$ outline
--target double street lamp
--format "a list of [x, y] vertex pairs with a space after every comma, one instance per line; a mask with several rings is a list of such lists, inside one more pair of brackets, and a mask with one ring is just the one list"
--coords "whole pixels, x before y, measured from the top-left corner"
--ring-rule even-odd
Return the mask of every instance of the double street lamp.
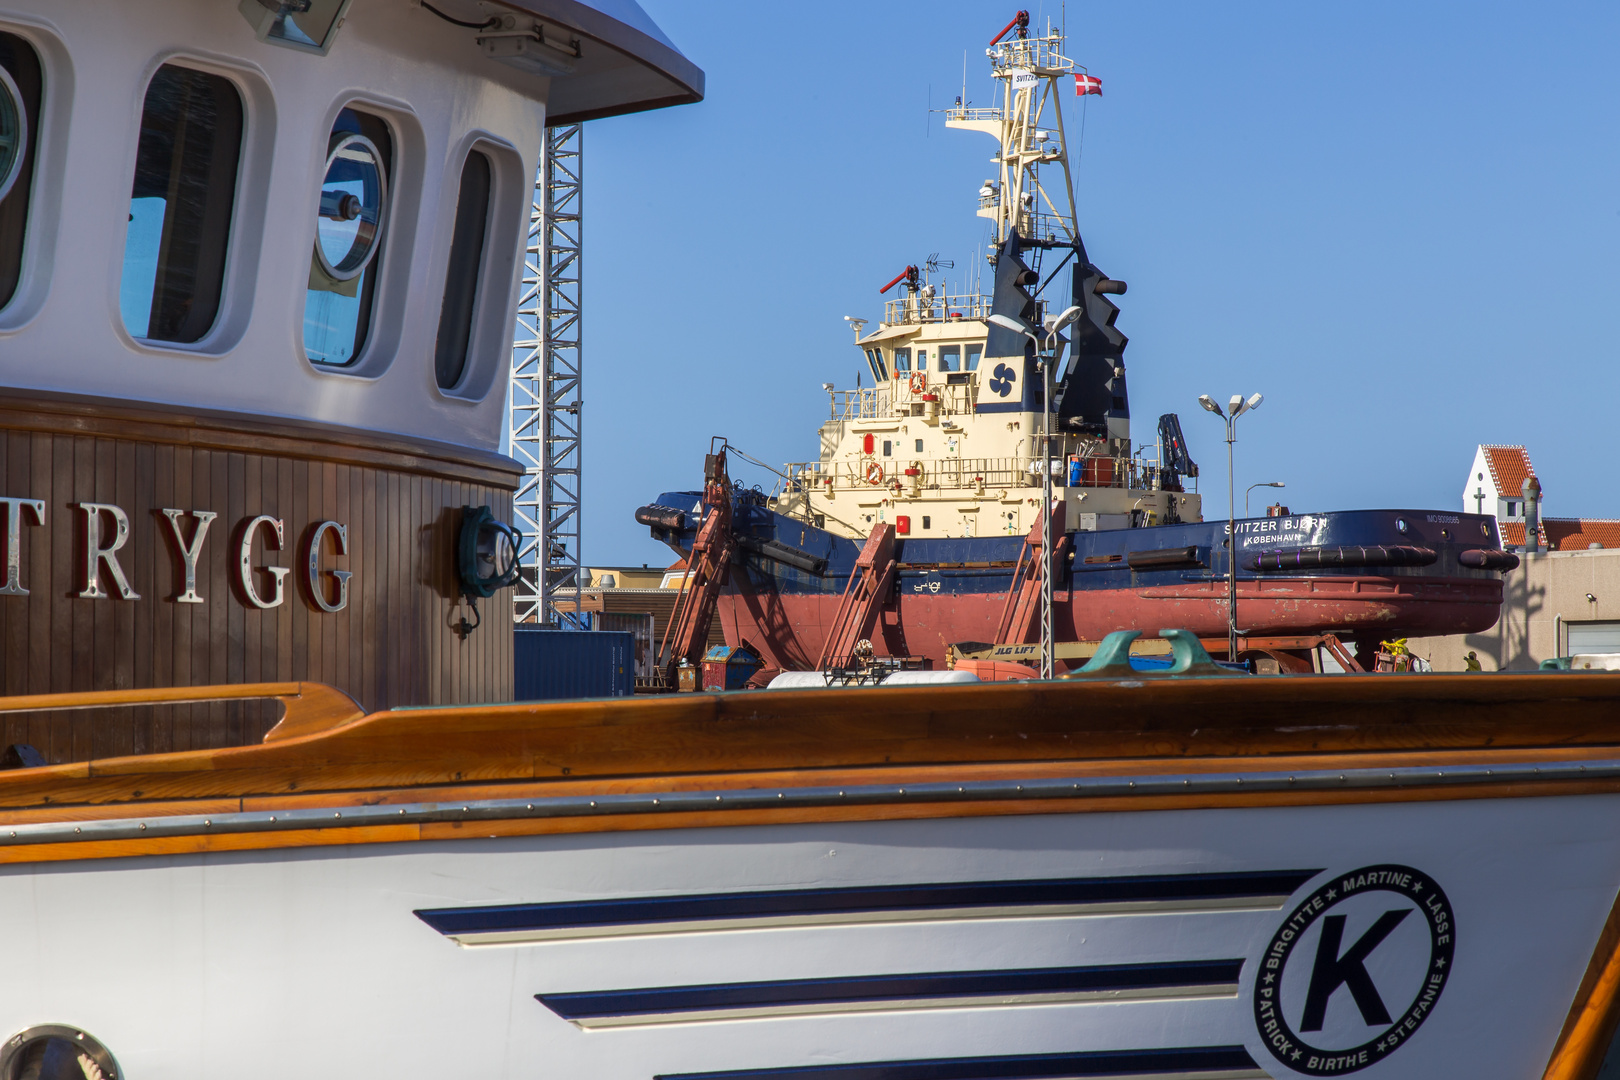
[[1237, 598], [1236, 579], [1237, 547], [1235, 533], [1235, 484], [1233, 466], [1233, 445], [1235, 441], [1235, 423], [1238, 417], [1258, 407], [1264, 398], [1256, 392], [1246, 400], [1240, 395], [1232, 395], [1225, 411], [1208, 395], [1201, 395], [1198, 402], [1206, 410], [1223, 419], [1226, 427], [1226, 440], [1228, 451], [1229, 514], [1227, 536], [1229, 596], [1229, 642], [1228, 661], [1236, 662], [1238, 653], [1236, 609]]
[[1043, 456], [1042, 479], [1043, 500], [1041, 570], [1041, 678], [1052, 679], [1054, 672], [1054, 640], [1052, 578], [1052, 486], [1050, 376], [1048, 369], [1048, 356], [1055, 352], [1059, 333], [1083, 313], [1079, 306], [1071, 306], [1054, 318], [1046, 320], [1043, 336], [1038, 337], [1035, 330], [1020, 320], [1004, 314], [991, 314], [988, 320], [991, 324], [1023, 335], [1033, 343], [1036, 351], [1036, 370], [1042, 375], [1043, 393]]

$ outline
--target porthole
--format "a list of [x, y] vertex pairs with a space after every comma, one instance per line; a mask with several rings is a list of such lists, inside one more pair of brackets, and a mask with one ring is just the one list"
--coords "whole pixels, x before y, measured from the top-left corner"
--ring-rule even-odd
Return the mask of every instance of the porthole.
[[1407, 522], [1403, 519], [1397, 519], [1396, 525], [1397, 529], [1400, 533], [1405, 534], [1409, 529]]
[[7, 195], [21, 173], [27, 146], [28, 132], [27, 116], [20, 91], [9, 72], [0, 66], [0, 200]]
[[323, 271], [335, 281], [347, 281], [361, 274], [377, 252], [386, 202], [386, 176], [380, 153], [372, 141], [361, 135], [348, 135], [339, 141], [328, 157], [320, 198], [316, 243], [316, 253]]
[[61, 1025], [38, 1025], [17, 1033], [0, 1048], [0, 1080], [119, 1080], [119, 1069], [110, 1051], [92, 1036], [74, 1027]]

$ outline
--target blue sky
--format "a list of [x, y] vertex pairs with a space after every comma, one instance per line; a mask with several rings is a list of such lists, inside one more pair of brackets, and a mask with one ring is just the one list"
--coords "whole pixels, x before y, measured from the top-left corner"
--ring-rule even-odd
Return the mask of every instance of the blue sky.
[[[1120, 302], [1136, 436], [1148, 439], [1160, 412], [1180, 412], [1212, 511], [1226, 499], [1221, 423], [1197, 409], [1198, 394], [1264, 393], [1265, 405], [1239, 422], [1238, 485], [1281, 479], [1294, 512], [1363, 507], [1456, 507], [1477, 442], [1527, 443], [1556, 516], [1620, 516], [1613, 471], [1620, 302], [1620, 97], [1613, 84], [1620, 6], [1592, 4], [1069, 3], [1069, 53], [1103, 81], [1104, 95], [1068, 112], [1070, 147], [1079, 146], [1079, 221], [1094, 263], [1131, 286]], [[957, 94], [966, 50], [970, 100], [992, 104], [983, 46], [1017, 9], [983, 2], [763, 4], [642, 0], [647, 11], [707, 74], [707, 100], [694, 106], [592, 122], [586, 127], [584, 560], [589, 564], [666, 564], [671, 556], [631, 520], [634, 509], [665, 490], [700, 487], [703, 456], [714, 433], [770, 463], [811, 459], [828, 402], [820, 384], [853, 385], [859, 357], [842, 316], [878, 317], [880, 285], [936, 250], [964, 275], [985, 239], [972, 205], [994, 144], [928, 116]], [[734, 474], [769, 489], [770, 474], [742, 468]], [[1032, 5], [1035, 22], [1062, 9]]]

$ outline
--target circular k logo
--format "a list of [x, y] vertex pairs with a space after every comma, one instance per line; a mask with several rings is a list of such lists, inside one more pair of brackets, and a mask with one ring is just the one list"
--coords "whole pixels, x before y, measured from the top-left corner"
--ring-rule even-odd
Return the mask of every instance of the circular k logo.
[[1261, 1037], [1274, 1057], [1295, 1071], [1320, 1077], [1357, 1071], [1383, 1059], [1406, 1042], [1429, 1016], [1451, 973], [1455, 933], [1452, 909], [1442, 889], [1413, 867], [1389, 864], [1362, 868], [1328, 881], [1297, 907], [1272, 938], [1257, 969], [1253, 999], [1255, 1019]]
[[1016, 374], [1012, 368], [1004, 364], [997, 364], [988, 383], [989, 388], [1000, 397], [1005, 398], [1011, 390]]

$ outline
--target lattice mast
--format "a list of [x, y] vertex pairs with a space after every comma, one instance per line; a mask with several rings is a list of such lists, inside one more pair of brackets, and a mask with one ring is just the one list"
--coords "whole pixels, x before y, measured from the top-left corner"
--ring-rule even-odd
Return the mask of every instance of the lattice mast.
[[528, 539], [520, 558], [522, 577], [513, 609], [516, 621], [578, 626], [581, 585], [582, 372], [581, 345], [582, 124], [548, 128], [544, 153], [535, 184], [512, 361], [510, 431], [513, 456], [525, 466], [525, 477], [513, 503], [518, 525]]
[[[970, 108], [963, 99], [946, 111], [946, 127], [983, 132], [998, 140], [998, 176], [981, 186], [978, 216], [989, 218], [996, 228], [992, 247], [999, 247], [1015, 227], [1023, 239], [1073, 243], [1079, 236], [1062, 110], [1063, 92], [1084, 69], [1063, 54], [1064, 40], [1062, 32], [1049, 26], [1043, 36], [1029, 36], [1027, 13], [1023, 12], [986, 49], [992, 76], [1000, 82], [1001, 105], [989, 108]], [[1061, 171], [1061, 187], [1048, 187], [1040, 178], [1043, 165]], [[1054, 115], [1050, 124], [1044, 121], [1049, 107]]]

